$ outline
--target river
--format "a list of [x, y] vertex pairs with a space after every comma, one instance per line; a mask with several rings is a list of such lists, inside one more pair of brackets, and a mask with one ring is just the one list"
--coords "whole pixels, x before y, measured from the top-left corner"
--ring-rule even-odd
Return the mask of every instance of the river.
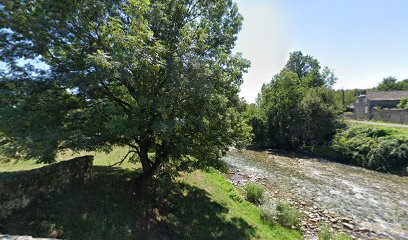
[[239, 175], [251, 180], [262, 182], [272, 195], [293, 200], [306, 216], [308, 221], [315, 222], [317, 226], [323, 222], [327, 222], [341, 230], [348, 230], [349, 235], [363, 239], [408, 239], [408, 177], [404, 177], [371, 171], [366, 169], [335, 163], [328, 161], [285, 153], [280, 153], [248, 151], [231, 151], [223, 158], [235, 173], [235, 178]]

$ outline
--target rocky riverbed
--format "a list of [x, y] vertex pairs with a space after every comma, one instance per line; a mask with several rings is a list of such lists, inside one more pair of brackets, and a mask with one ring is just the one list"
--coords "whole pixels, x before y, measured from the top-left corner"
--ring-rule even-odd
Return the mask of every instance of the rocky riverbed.
[[224, 159], [231, 168], [230, 179], [234, 184], [241, 185], [248, 181], [258, 181], [268, 189], [268, 193], [273, 197], [286, 200], [303, 212], [302, 227], [306, 238], [314, 239], [321, 225], [326, 224], [357, 239], [408, 239], [408, 177], [403, 177], [370, 171], [365, 169], [335, 163], [319, 159], [279, 152], [231, 151]]

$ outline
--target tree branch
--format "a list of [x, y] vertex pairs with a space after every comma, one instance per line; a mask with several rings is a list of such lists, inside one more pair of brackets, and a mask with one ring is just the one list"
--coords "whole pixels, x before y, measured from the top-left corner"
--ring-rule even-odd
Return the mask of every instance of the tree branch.
[[125, 111], [128, 112], [133, 107], [130, 104], [118, 98], [114, 95], [106, 84], [101, 81], [100, 82], [100, 83], [103, 87], [108, 95], [113, 101], [117, 103], [121, 106], [122, 106]]
[[131, 153], [136, 153], [136, 151], [131, 150], [129, 151], [128, 151], [126, 155], [118, 162], [117, 162], [113, 164], [109, 166], [112, 167], [116, 165], [121, 165], [126, 159], [129, 155]]

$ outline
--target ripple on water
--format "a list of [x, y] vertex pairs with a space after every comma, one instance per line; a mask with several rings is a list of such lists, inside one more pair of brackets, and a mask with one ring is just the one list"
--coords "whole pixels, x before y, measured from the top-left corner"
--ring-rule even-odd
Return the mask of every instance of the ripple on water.
[[333, 211], [341, 216], [353, 218], [358, 225], [376, 232], [387, 238], [402, 239], [408, 238], [408, 178], [399, 177], [375, 172], [360, 168], [311, 159], [303, 159], [277, 156], [265, 153], [250, 152], [251, 158], [237, 152], [228, 155], [223, 159], [233, 168], [238, 169], [250, 177], [265, 178], [272, 185], [296, 195], [306, 201], [313, 201], [316, 205], [325, 210]]

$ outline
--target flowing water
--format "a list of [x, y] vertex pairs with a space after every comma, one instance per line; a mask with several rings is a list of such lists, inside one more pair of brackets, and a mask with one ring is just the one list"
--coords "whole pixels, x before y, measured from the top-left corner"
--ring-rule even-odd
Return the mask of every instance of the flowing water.
[[372, 232], [376, 238], [393, 239], [408, 239], [408, 177], [404, 177], [367, 170], [362, 168], [349, 166], [318, 159], [291, 156], [266, 152], [244, 151], [231, 151], [224, 159], [232, 169], [236, 169], [246, 176], [257, 179], [261, 179], [271, 189], [293, 196], [311, 205], [323, 210], [331, 212], [340, 217], [351, 218], [359, 229], [366, 229]]

